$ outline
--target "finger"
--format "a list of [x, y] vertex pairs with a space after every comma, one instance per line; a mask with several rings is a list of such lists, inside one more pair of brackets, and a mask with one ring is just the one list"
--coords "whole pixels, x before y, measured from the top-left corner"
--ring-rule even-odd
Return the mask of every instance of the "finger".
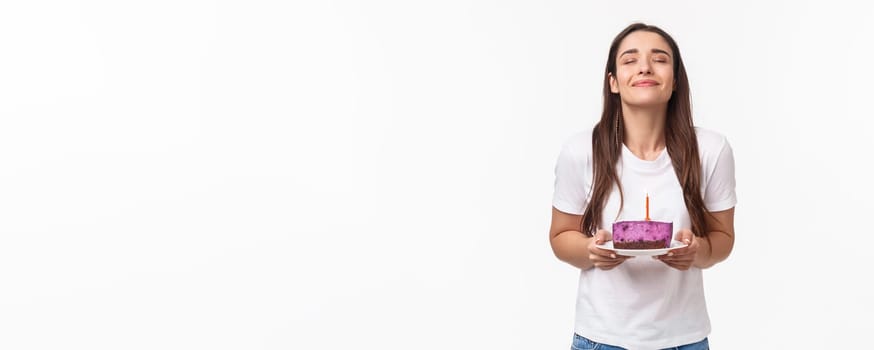
[[664, 257], [672, 258], [670, 257], [681, 258], [687, 258], [691, 259], [695, 257], [696, 253], [689, 251], [678, 252], [680, 251], [671, 251], [659, 256]]
[[589, 259], [593, 261], [606, 261], [614, 259], [617, 257], [614, 252], [595, 247], [590, 250]]
[[682, 242], [688, 245], [692, 242], [694, 235], [692, 231], [684, 228], [684, 229], [679, 230], [675, 236], [675, 240]]
[[689, 265], [693, 262], [694, 259], [688, 258], [666, 257], [662, 257], [657, 260], [660, 260], [666, 263], [672, 264]]
[[629, 256], [616, 255], [616, 257], [602, 256], [590, 256], [590, 260], [596, 263], [605, 264], [618, 264], [628, 259], [633, 258]]
[[599, 257], [603, 259], [614, 259], [618, 257], [614, 252], [610, 250], [604, 249], [595, 246], [589, 250], [590, 254], [590, 260], [594, 260], [595, 258]]
[[605, 270], [611, 270], [617, 266], [619, 265], [617, 264], [613, 264], [615, 265], [609, 265], [601, 266], [600, 269]]
[[595, 265], [599, 267], [606, 270], [614, 268], [622, 263], [626, 259], [617, 259], [619, 260], [604, 262], [600, 264]]
[[661, 261], [670, 267], [680, 270], [688, 270], [691, 266], [691, 262], [681, 262], [669, 260], [663, 260]]
[[698, 247], [698, 246], [697, 242], [692, 241], [691, 244], [688, 244], [684, 247], [676, 248], [669, 250], [667, 254], [674, 255], [685, 255], [696, 254]]
[[612, 240], [612, 234], [608, 231], [601, 229], [599, 229], [594, 236], [597, 245], [598, 244], [603, 244], [608, 241]]
[[665, 259], [657, 259], [668, 264], [673, 265], [690, 265], [692, 262], [692, 260], [683, 260]]
[[668, 264], [669, 267], [682, 271], [685, 271], [689, 269], [691, 267], [688, 265], [682, 265]]
[[593, 264], [598, 267], [618, 265], [631, 257], [618, 257], [614, 259], [612, 258], [606, 258], [600, 257], [592, 260]]
[[666, 256], [693, 256], [696, 254], [697, 250], [689, 249], [685, 248], [681, 248], [679, 249], [675, 249], [670, 251], [663, 255]]

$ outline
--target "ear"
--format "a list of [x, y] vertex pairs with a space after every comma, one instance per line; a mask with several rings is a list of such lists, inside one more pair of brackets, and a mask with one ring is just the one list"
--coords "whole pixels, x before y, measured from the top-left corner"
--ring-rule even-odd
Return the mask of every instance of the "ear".
[[608, 73], [608, 77], [611, 91], [612, 93], [617, 94], [619, 93], [618, 83], [614, 76], [613, 77], [612, 73]]

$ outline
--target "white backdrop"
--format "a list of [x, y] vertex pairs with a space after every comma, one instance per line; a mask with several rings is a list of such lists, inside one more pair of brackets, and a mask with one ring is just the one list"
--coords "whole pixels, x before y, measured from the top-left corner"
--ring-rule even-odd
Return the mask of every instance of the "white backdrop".
[[593, 4], [587, 1], [332, 1], [289, 3], [283, 1], [5, 2], [0, 5], [0, 349], [567, 349], [571, 340], [577, 271], [554, 258], [547, 241], [554, 165], [561, 143], [574, 132], [590, 129], [600, 114], [602, 74], [610, 41], [626, 25], [639, 20], [663, 27], [678, 41], [690, 75], [696, 124], [725, 133], [734, 147], [737, 169], [736, 247], [730, 259], [705, 273], [714, 349], [841, 348], [870, 343], [872, 328], [871, 245], [871, 153], [874, 32], [869, 11], [851, 1], [792, 1], [723, 5], [696, 1]]

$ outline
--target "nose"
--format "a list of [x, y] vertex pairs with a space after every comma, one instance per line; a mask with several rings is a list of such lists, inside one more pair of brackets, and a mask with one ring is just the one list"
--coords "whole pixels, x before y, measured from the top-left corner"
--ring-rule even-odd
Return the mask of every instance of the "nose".
[[651, 67], [649, 61], [650, 60], [640, 60], [639, 69], [639, 74], [644, 75], [652, 74]]

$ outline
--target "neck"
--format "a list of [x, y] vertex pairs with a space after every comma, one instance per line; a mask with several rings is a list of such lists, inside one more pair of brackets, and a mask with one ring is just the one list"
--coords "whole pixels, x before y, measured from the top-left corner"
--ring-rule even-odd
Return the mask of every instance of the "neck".
[[637, 157], [644, 160], [653, 160], [657, 158], [665, 147], [665, 142], [664, 131], [666, 119], [667, 106], [661, 106], [653, 108], [645, 107], [630, 106], [623, 104], [622, 109], [623, 113], [624, 133], [624, 143], [629, 150]]

